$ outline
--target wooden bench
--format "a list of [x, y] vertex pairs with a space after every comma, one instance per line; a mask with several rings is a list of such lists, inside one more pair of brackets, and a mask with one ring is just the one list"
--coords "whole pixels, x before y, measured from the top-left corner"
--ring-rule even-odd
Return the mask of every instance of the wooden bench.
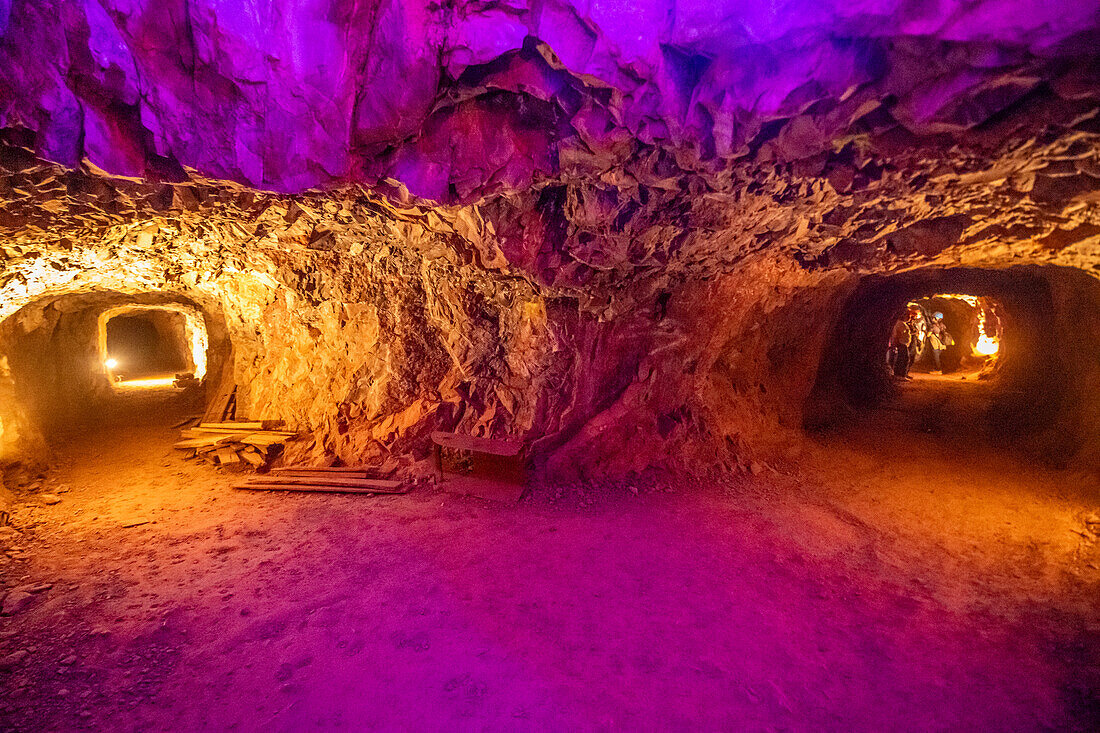
[[484, 438], [437, 431], [430, 434], [434, 447], [434, 461], [438, 477], [445, 489], [493, 500], [515, 503], [522, 495], [527, 483], [525, 446], [521, 441], [509, 438]]

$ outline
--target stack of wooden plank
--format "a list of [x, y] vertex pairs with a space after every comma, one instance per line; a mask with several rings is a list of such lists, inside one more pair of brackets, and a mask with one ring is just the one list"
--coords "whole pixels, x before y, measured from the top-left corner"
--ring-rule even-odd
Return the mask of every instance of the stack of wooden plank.
[[407, 483], [373, 477], [368, 469], [345, 467], [282, 467], [273, 469], [270, 473], [253, 477], [245, 482], [234, 486], [238, 489], [252, 490], [349, 493], [372, 494], [380, 493], [389, 494], [405, 494], [411, 486]]
[[257, 468], [265, 466], [281, 451], [282, 445], [295, 437], [295, 433], [273, 429], [282, 425], [281, 421], [254, 421], [250, 422], [202, 422], [196, 427], [187, 428], [181, 431], [182, 440], [174, 445], [176, 449], [190, 452], [188, 457], [198, 457], [218, 465], [238, 464], [243, 462]]

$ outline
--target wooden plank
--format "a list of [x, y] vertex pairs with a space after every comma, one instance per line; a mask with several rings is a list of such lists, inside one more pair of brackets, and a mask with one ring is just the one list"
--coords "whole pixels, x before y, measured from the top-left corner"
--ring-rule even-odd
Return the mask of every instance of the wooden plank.
[[506, 456], [516, 456], [523, 450], [523, 442], [512, 439], [503, 439], [483, 438], [437, 431], [431, 434], [431, 440], [441, 447], [456, 450], [464, 450]]
[[294, 436], [285, 437], [281, 435], [271, 435], [263, 433], [243, 434], [235, 439], [239, 442], [258, 447], [267, 447], [271, 445], [285, 443]]
[[334, 474], [330, 474], [315, 472], [301, 471], [303, 472], [288, 472], [272, 473], [271, 476], [278, 479], [287, 478], [291, 478], [306, 479], [318, 482], [324, 482], [331, 478], [336, 478], [354, 480], [366, 480], [375, 479], [376, 477], [365, 472], [356, 473], [342, 472]]
[[216, 455], [219, 462], [224, 465], [234, 463], [238, 463], [240, 459], [237, 454], [233, 449], [227, 447], [217, 448]]
[[239, 456], [256, 468], [263, 466], [266, 462], [262, 456], [252, 448], [247, 448], [239, 452]]
[[203, 421], [216, 421], [226, 419], [230, 404], [234, 397], [236, 386], [230, 379], [225, 378], [219, 386], [219, 391], [208, 405], [203, 417]]
[[184, 439], [181, 443], [188, 444], [183, 447], [196, 447], [220, 444], [230, 442], [238, 442], [238, 436], [224, 433], [204, 434], [195, 435], [185, 432], [181, 434]]
[[190, 428], [180, 432], [182, 436], [198, 438], [208, 435], [228, 435], [240, 437], [250, 435], [265, 436], [285, 440], [296, 436], [297, 433], [282, 431], [246, 430], [216, 429], [218, 428]]
[[278, 491], [312, 492], [333, 493], [374, 494], [378, 493], [397, 494], [407, 493], [407, 489], [400, 491], [388, 491], [384, 492], [374, 489], [363, 487], [342, 487], [314, 484], [289, 485], [285, 484], [265, 484], [249, 483], [234, 485], [235, 489], [245, 490]]
[[276, 473], [300, 472], [335, 473], [359, 473], [366, 474], [370, 470], [365, 468], [345, 467], [321, 467], [299, 466], [284, 466], [271, 469]]
[[264, 429], [264, 423], [259, 421], [243, 422], [204, 422], [199, 423], [199, 429], [220, 429], [243, 430], [256, 431]]
[[205, 438], [200, 438], [185, 440], [178, 442], [173, 445], [174, 449], [182, 450], [202, 448], [215, 445], [221, 441], [221, 436], [210, 436]]
[[268, 484], [303, 485], [323, 485], [368, 488], [381, 492], [392, 491], [401, 487], [403, 482], [389, 480], [361, 478], [350, 478], [315, 476], [307, 477], [281, 476], [267, 475], [262, 477], [256, 477], [251, 481]]

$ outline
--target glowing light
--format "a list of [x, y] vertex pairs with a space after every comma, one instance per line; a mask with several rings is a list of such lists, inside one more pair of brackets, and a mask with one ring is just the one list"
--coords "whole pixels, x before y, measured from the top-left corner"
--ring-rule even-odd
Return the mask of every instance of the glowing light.
[[956, 299], [961, 300], [976, 308], [979, 308], [979, 298], [976, 296], [964, 294], [943, 294], [935, 296], [936, 297], [944, 299]]
[[974, 348], [975, 353], [985, 356], [990, 356], [996, 354], [999, 350], [999, 344], [997, 340], [983, 333], [979, 338]]
[[981, 356], [993, 356], [999, 353], [999, 338], [987, 331], [987, 326], [985, 309], [977, 296], [962, 294], [942, 294], [935, 297], [947, 299], [957, 299], [965, 302], [977, 309], [978, 319], [978, 329], [979, 337], [973, 348], [974, 354]]
[[143, 389], [172, 386], [175, 380], [174, 377], [159, 378], [139, 379], [121, 381], [116, 384], [117, 387], [125, 389]]
[[986, 356], [991, 356], [997, 354], [999, 347], [998, 339], [987, 332], [985, 313], [984, 309], [979, 306], [978, 315], [979, 337], [974, 347], [975, 354]]
[[103, 363], [107, 369], [115, 369], [118, 365], [118, 361], [113, 358], [109, 358]]

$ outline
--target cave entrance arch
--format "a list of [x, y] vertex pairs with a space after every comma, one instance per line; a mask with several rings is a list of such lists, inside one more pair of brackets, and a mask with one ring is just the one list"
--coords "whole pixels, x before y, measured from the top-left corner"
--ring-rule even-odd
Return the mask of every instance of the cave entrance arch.
[[[1076, 268], [1031, 265], [998, 269], [958, 268], [925, 268], [888, 275], [864, 276], [845, 303], [822, 358], [805, 415], [807, 428], [849, 427], [875, 413], [890, 409], [900, 417], [895, 424], [926, 432], [939, 432], [957, 442], [961, 439], [995, 438], [994, 446], [1018, 445], [1033, 449], [1052, 463], [1066, 465], [1075, 457], [1099, 455], [1100, 404], [1094, 394], [1100, 379], [1100, 280]], [[969, 379], [964, 389], [921, 392], [893, 377], [885, 358], [893, 326], [911, 302], [950, 305], [944, 295], [965, 299], [996, 314], [998, 335], [998, 358], [988, 364], [979, 379]], [[962, 349], [974, 347], [981, 335], [964, 331]]]
[[167, 386], [172, 384], [178, 375], [188, 374], [200, 381], [206, 375], [209, 339], [204, 319], [198, 309], [183, 303], [165, 305], [124, 305], [105, 310], [98, 316], [97, 339], [101, 363], [112, 384], [123, 386]]
[[[28, 303], [0, 323], [0, 462], [35, 462], [47, 456], [47, 446], [85, 424], [124, 418], [150, 424], [178, 420], [178, 415], [202, 411], [206, 382], [222, 378], [231, 360], [231, 345], [226, 324], [216, 303], [173, 292], [128, 293], [104, 290], [50, 294]], [[123, 341], [138, 345], [138, 363], [132, 365], [112, 354], [111, 341], [119, 342], [120, 333]], [[176, 383], [176, 374], [193, 374], [195, 378]], [[125, 379], [116, 382], [115, 367]]]

